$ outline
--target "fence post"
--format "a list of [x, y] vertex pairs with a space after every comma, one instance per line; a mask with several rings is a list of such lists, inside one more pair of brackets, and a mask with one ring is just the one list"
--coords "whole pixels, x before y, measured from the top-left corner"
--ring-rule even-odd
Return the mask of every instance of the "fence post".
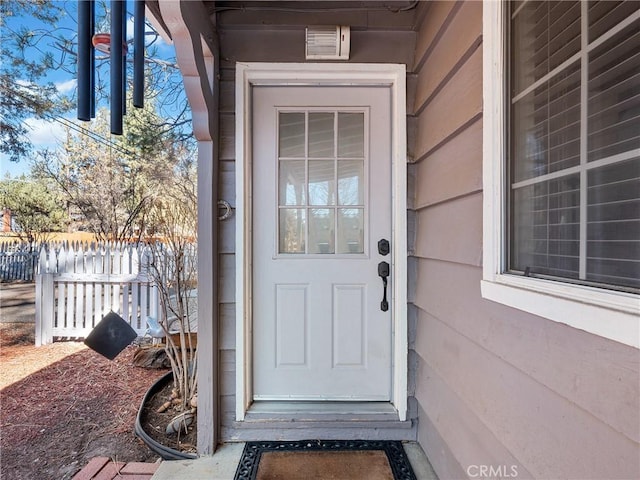
[[42, 345], [42, 318], [43, 314], [42, 309], [43, 301], [42, 297], [43, 291], [43, 279], [44, 273], [36, 275], [35, 282], [35, 346], [38, 347]]
[[35, 345], [39, 346], [51, 343], [53, 342], [53, 326], [55, 299], [54, 298], [54, 284], [53, 279], [54, 273], [51, 273], [47, 267], [47, 248], [41, 248], [38, 260], [39, 272], [36, 276], [36, 295], [35, 299], [36, 303], [35, 330]]
[[43, 314], [42, 323], [41, 338], [42, 344], [49, 344], [53, 342], [53, 326], [55, 309], [54, 280], [54, 273], [48, 273], [43, 276], [43, 296], [42, 294], [43, 301], [42, 310]]
[[35, 345], [40, 346], [53, 343], [53, 335], [54, 301], [54, 290], [53, 273], [45, 273], [36, 275], [36, 299], [35, 336]]

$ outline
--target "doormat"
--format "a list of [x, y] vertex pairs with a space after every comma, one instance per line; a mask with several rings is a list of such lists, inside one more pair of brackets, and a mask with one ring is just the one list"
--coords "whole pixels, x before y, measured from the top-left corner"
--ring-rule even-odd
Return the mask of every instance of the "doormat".
[[306, 440], [290, 442], [247, 442], [233, 480], [417, 480], [400, 441], [330, 441]]

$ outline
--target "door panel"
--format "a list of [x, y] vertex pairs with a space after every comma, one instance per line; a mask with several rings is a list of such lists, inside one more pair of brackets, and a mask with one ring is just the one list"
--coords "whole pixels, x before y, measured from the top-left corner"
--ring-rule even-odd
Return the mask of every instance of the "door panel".
[[308, 285], [276, 285], [276, 313], [275, 317], [277, 338], [275, 347], [276, 351], [276, 368], [287, 367], [308, 367], [308, 355], [309, 343], [308, 334], [309, 330], [308, 293]]
[[381, 311], [382, 285], [377, 266], [383, 258], [377, 252], [377, 240], [391, 237], [391, 189], [390, 92], [386, 87], [253, 87], [252, 243], [253, 277], [253, 399], [391, 400], [391, 368], [392, 322], [390, 313]]
[[333, 343], [332, 347], [333, 357], [333, 367], [366, 367], [366, 352], [364, 339], [367, 339], [366, 307], [365, 303], [366, 291], [363, 285], [334, 285], [333, 298], [334, 302], [333, 321]]

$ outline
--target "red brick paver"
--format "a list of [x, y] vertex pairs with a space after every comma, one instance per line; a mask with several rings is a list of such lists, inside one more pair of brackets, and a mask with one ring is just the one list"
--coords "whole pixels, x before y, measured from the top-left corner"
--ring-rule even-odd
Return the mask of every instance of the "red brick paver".
[[159, 464], [158, 463], [136, 462], [132, 462], [125, 465], [120, 471], [120, 475], [153, 475], [158, 468]]
[[95, 480], [112, 480], [119, 476], [120, 471], [124, 465], [124, 463], [116, 462], [109, 462], [93, 478]]
[[79, 472], [74, 476], [72, 480], [92, 480], [95, 476], [110, 460], [108, 457], [95, 457]]
[[115, 462], [107, 457], [96, 457], [91, 460], [83, 469], [74, 476], [72, 480], [112, 480], [116, 479], [125, 480], [150, 480], [153, 475], [159, 466], [159, 463], [153, 463], [133, 462], [126, 464], [119, 462]]

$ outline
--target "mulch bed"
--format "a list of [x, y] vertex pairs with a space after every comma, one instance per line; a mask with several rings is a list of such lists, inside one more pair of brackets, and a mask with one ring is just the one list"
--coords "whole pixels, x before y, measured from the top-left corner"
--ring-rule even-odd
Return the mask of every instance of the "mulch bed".
[[0, 324], [0, 361], [2, 365], [0, 376], [0, 451], [0, 471], [4, 480], [69, 479], [95, 456], [104, 456], [119, 462], [154, 462], [159, 458], [135, 436], [133, 428], [140, 403], [148, 388], [167, 371], [134, 367], [131, 361], [136, 347], [128, 347], [113, 361], [108, 360], [77, 342], [60, 342], [38, 348], [34, 346], [34, 323]]

